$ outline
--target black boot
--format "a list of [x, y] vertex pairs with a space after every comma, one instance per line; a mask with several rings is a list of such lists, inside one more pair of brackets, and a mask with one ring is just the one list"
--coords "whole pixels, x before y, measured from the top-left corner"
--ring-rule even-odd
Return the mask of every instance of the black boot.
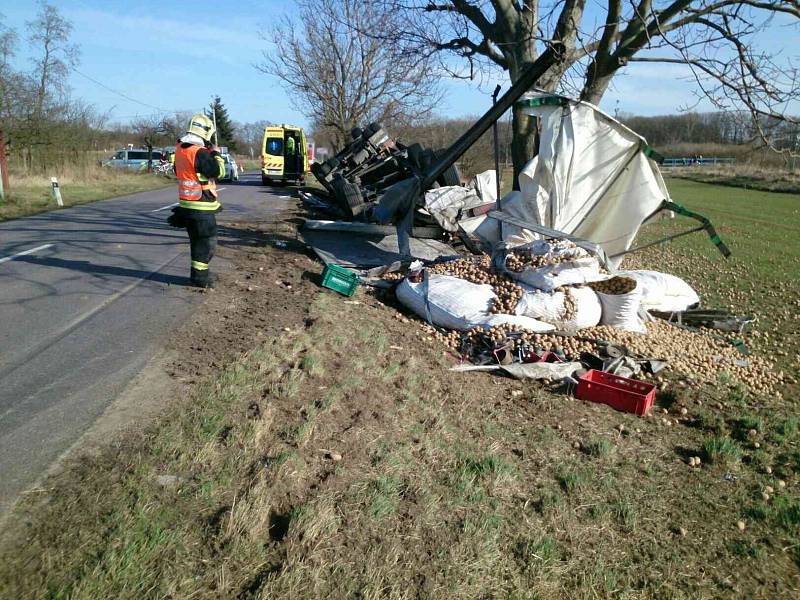
[[215, 287], [216, 277], [207, 270], [199, 271], [192, 269], [190, 280], [190, 284], [195, 287], [206, 289], [212, 289]]

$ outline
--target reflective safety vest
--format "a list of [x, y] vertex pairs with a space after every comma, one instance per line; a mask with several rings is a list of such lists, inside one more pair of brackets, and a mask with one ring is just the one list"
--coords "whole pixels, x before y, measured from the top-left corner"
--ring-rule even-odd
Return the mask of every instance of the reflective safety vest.
[[217, 199], [216, 184], [214, 180], [209, 180], [195, 170], [195, 161], [197, 153], [204, 147], [193, 144], [185, 148], [179, 143], [176, 148], [175, 159], [175, 169], [178, 186], [179, 206], [193, 210], [214, 211], [220, 208], [220, 204]]

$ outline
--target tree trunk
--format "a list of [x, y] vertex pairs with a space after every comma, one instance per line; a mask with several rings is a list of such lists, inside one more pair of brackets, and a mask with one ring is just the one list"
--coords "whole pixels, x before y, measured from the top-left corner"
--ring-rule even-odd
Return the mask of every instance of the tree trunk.
[[536, 155], [538, 143], [538, 124], [536, 118], [527, 115], [521, 107], [515, 105], [512, 110], [512, 133], [511, 150], [514, 175], [513, 180], [513, 190], [519, 190], [519, 175], [526, 164]]

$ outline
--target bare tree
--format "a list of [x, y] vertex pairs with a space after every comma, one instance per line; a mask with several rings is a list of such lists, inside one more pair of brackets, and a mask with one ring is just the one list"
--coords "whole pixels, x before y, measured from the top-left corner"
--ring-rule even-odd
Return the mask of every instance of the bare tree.
[[261, 146], [265, 129], [271, 122], [263, 120], [246, 123], [236, 123], [234, 127], [241, 151], [249, 153], [252, 159], [255, 155], [260, 155], [263, 150]]
[[274, 53], [264, 53], [264, 59], [256, 68], [280, 79], [296, 106], [307, 114], [316, 125], [330, 129], [335, 143], [340, 147], [347, 141], [351, 130], [367, 121], [395, 120], [400, 121], [426, 116], [438, 99], [437, 77], [429, 58], [412, 52], [400, 39], [387, 44], [378, 34], [396, 29], [404, 25], [395, 11], [383, 9], [381, 3], [362, 0], [295, 0], [298, 10], [296, 19], [285, 18], [270, 34], [275, 47]]
[[17, 35], [15, 31], [2, 24], [3, 15], [0, 12], [0, 119], [8, 118], [8, 112], [11, 101], [11, 96], [13, 84], [16, 75], [11, 66], [11, 60], [14, 56], [16, 51]]
[[152, 168], [152, 154], [153, 148], [157, 146], [173, 144], [176, 140], [175, 133], [175, 122], [171, 119], [157, 115], [141, 118], [132, 123], [133, 132], [148, 151], [148, 170]]
[[[406, 24], [385, 37], [428, 56], [439, 55], [443, 68], [456, 76], [474, 77], [478, 69], [489, 66], [506, 70], [513, 84], [527, 67], [534, 65], [546, 69], [535, 86], [546, 91], [562, 91], [599, 104], [614, 76], [633, 62], [686, 64], [692, 71], [698, 92], [720, 110], [745, 110], [762, 138], [769, 143], [769, 133], [763, 122], [798, 121], [786, 114], [788, 107], [800, 97], [798, 70], [790, 61], [755, 47], [756, 35], [764, 31], [778, 14], [796, 23], [800, 15], [800, 2], [793, 0], [606, 0], [586, 11], [586, 0], [384, 0], [385, 7], [394, 11]], [[513, 117], [513, 162], [517, 173], [535, 151], [536, 123], [515, 106]], [[452, 54], [466, 60], [467, 70], [453, 68]]]
[[38, 49], [39, 55], [33, 59], [34, 69], [32, 76], [36, 81], [36, 93], [33, 111], [34, 117], [38, 120], [42, 118], [46, 100], [49, 94], [64, 93], [70, 68], [77, 64], [79, 53], [77, 46], [70, 43], [72, 24], [62, 16], [57, 7], [40, 1], [40, 10], [35, 20], [27, 23], [28, 33], [28, 40], [31, 46]]

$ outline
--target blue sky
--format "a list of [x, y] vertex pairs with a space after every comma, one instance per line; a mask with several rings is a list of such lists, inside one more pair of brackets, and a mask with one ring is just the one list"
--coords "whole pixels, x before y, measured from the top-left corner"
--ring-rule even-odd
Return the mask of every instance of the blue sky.
[[[220, 95], [234, 120], [243, 122], [261, 120], [307, 124], [304, 115], [294, 108], [278, 82], [253, 68], [270, 45], [259, 36], [259, 31], [267, 31], [270, 21], [289, 10], [290, 1], [266, 0], [236, 0], [232, 2], [178, 2], [143, 0], [136, 2], [113, 0], [53, 0], [74, 26], [74, 40], [81, 48], [80, 72], [142, 103], [169, 111], [195, 111], [205, 105], [213, 94]], [[700, 111], [709, 107], [701, 103], [696, 106], [685, 68], [677, 65], [659, 66], [638, 64], [617, 76], [601, 107], [612, 114], [616, 110], [645, 115], [674, 113], [689, 105]], [[473, 115], [482, 113], [491, 102], [490, 95], [495, 83], [508, 84], [504, 74], [489, 76], [483, 85], [453, 80], [443, 80], [445, 98], [438, 112], [443, 115]], [[155, 109], [127, 100], [74, 72], [69, 79], [73, 94], [91, 103], [101, 112], [108, 111], [113, 120], [126, 121], [135, 116], [153, 113]], [[800, 34], [797, 29], [785, 26], [786, 20], [778, 20], [763, 43], [773, 48], [781, 48], [800, 65]], [[38, 7], [33, 0], [23, 0], [1, 8], [6, 23], [24, 37], [24, 22], [34, 17]], [[24, 46], [18, 64], [25, 67]]]

